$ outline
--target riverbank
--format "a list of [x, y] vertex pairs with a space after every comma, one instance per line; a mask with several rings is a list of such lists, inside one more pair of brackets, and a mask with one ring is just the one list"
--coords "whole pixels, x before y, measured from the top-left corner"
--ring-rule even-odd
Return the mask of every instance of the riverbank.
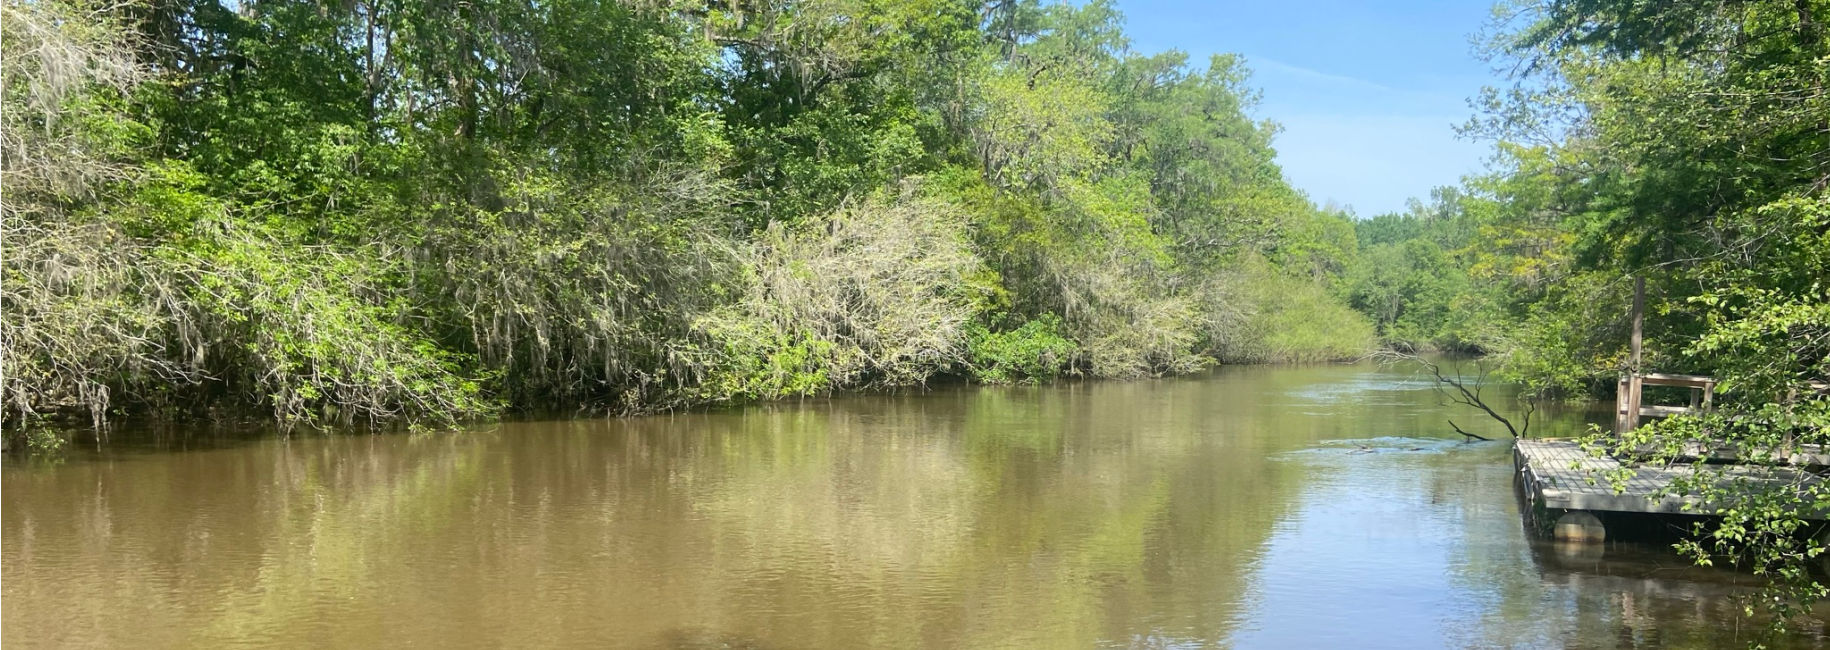
[[[217, 408], [178, 414], [123, 414], [94, 425], [86, 412], [42, 413], [33, 425], [0, 438], [0, 452], [58, 457], [72, 446], [100, 449], [118, 444], [124, 432], [128, 439], [160, 439], [202, 431], [230, 439], [285, 437], [298, 432], [379, 434], [430, 431], [458, 431], [506, 423], [578, 418], [617, 418], [716, 412], [753, 406], [794, 405], [813, 399], [858, 398], [1001, 387], [1053, 387], [1080, 382], [1127, 382], [1201, 375], [1223, 365], [1216, 360], [1179, 373], [1142, 378], [1099, 378], [1070, 368], [1050, 377], [1025, 376], [1015, 380], [1005, 376], [987, 382], [967, 373], [938, 373], [921, 384], [879, 385], [749, 400], [710, 400], [659, 407], [617, 410], [610, 406], [536, 410], [504, 409], [490, 415], [448, 420], [435, 427], [409, 421], [388, 420], [364, 422], [315, 420], [304, 422], [277, 421], [259, 410]], [[1274, 368], [1364, 361], [1363, 356], [1352, 359], [1307, 360], [1224, 365]]]

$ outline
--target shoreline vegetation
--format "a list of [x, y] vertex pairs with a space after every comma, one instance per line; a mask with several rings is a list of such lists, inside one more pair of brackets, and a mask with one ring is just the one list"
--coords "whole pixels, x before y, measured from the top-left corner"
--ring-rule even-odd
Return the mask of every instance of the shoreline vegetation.
[[[1490, 168], [1397, 213], [1362, 219], [1348, 209], [1316, 205], [1284, 179], [1243, 58], [1133, 51], [1114, 5], [964, 0], [279, 2], [0, 0], [0, 187], [0, 424], [10, 445], [52, 451], [111, 417], [260, 411], [284, 427], [381, 422], [433, 428], [513, 410], [589, 408], [624, 413], [913, 385], [944, 377], [987, 383], [1176, 375], [1215, 364], [1356, 358], [1380, 346], [1484, 354], [1532, 399], [1605, 395], [1625, 371], [1689, 372], [1721, 380], [1714, 412], [1669, 418], [1620, 437], [1594, 432], [1591, 449], [1670, 463], [1701, 438], [1751, 463], [1784, 464], [1779, 448], [1830, 443], [1830, 397], [1798, 388], [1830, 377], [1830, 1], [1505, 0], [1496, 6], [1483, 51], [1509, 81], [1478, 96], [1464, 134], [1496, 143]], [[1819, 525], [1796, 514], [1830, 509], [1830, 492], [1727, 487], [1701, 465], [1690, 495], [1721, 507], [1682, 547], [1699, 563], [1732, 562], [1775, 580], [1760, 602], [1779, 630], [1829, 592], [1808, 567], [1829, 552]], [[1628, 355], [1629, 303], [1644, 283], [1644, 363]]]
[[1723, 377], [1728, 409], [1783, 401], [1795, 384], [1830, 374], [1825, 188], [1830, 185], [1830, 49], [1819, 3], [1758, 2], [1741, 9], [1643, 8], [1622, 0], [1498, 4], [1485, 54], [1512, 72], [1512, 86], [1488, 90], [1464, 133], [1497, 142], [1492, 167], [1397, 213], [1366, 217], [1312, 202], [1284, 180], [1243, 59], [1132, 51], [1112, 3], [844, 0], [747, 4], [711, 2], [356, 2], [334, 7], [265, 2], [5, 0], [0, 245], [0, 416], [8, 443], [55, 449], [73, 431], [125, 415], [184, 418], [212, 412], [264, 412], [283, 427], [386, 423], [433, 427], [514, 411], [586, 409], [627, 413], [923, 384], [938, 376], [987, 383], [1172, 375], [1216, 364], [1358, 359], [1377, 348], [1484, 354], [1533, 398], [1603, 395], [1626, 368], [1627, 287], [1648, 282], [1647, 365]]
[[9, 444], [53, 450], [74, 432], [129, 415], [187, 419], [213, 412], [264, 412], [283, 426], [397, 425], [438, 427], [513, 411], [583, 408], [619, 414], [921, 384], [940, 376], [985, 383], [1160, 376], [1225, 364], [1357, 358], [1375, 345], [1375, 325], [1348, 305], [1345, 282], [1358, 245], [1350, 213], [1316, 206], [1282, 179], [1271, 146], [1276, 124], [1258, 119], [1244, 61], [1131, 51], [1111, 3], [842, 2], [745, 5], [632, 2], [315, 4], [311, 3], [5, 1], [4, 319], [4, 419]]

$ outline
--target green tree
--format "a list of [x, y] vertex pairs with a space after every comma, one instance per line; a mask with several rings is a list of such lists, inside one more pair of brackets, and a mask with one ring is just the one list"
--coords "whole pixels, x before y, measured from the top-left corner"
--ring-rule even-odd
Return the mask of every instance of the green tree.
[[[1830, 5], [1818, 0], [1641, 3], [1622, 0], [1559, 0], [1501, 8], [1516, 28], [1499, 35], [1495, 51], [1518, 62], [1518, 85], [1484, 96], [1488, 112], [1470, 130], [1501, 138], [1502, 172], [1473, 186], [1499, 203], [1479, 221], [1481, 245], [1470, 272], [1508, 288], [1507, 309], [1520, 316], [1508, 353], [1512, 372], [1542, 389], [1606, 386], [1613, 374], [1631, 369], [1624, 350], [1630, 277], [1645, 279], [1648, 289], [1646, 370], [1715, 374], [1723, 380], [1723, 399], [1713, 414], [1671, 418], [1618, 439], [1597, 435], [1595, 444], [1620, 455], [1651, 449], [1653, 462], [1677, 462], [1685, 441], [1708, 439], [1760, 464], [1781, 464], [1789, 444], [1823, 444], [1830, 436], [1826, 398], [1801, 386], [1830, 374], [1829, 241], [1824, 237], [1830, 174], [1830, 33], [1823, 24]], [[1826, 590], [1805, 566], [1824, 552], [1801, 514], [1828, 506], [1821, 490], [1722, 481], [1722, 467], [1698, 464], [1698, 478], [1674, 488], [1705, 499], [1719, 518], [1684, 546], [1701, 563], [1728, 558], [1774, 578], [1777, 598], [1763, 598], [1780, 628]]]
[[1342, 284], [1359, 249], [1349, 220], [1313, 206], [1283, 180], [1243, 62], [1224, 55], [1195, 68], [1179, 52], [1147, 57], [1131, 50], [1115, 6], [945, 0], [849, 0], [647, 3], [357, 0], [353, 2], [154, 0], [100, 6], [77, 0], [5, 0], [6, 281], [1, 317], [8, 425], [82, 411], [98, 426], [112, 413], [225, 408], [266, 411], [285, 424], [446, 423], [509, 409], [580, 407], [624, 412], [925, 381], [942, 373], [1002, 382], [1074, 373], [1118, 377], [1193, 371], [1218, 359], [1259, 361], [1352, 357], [1369, 345], [1368, 323], [1344, 308]]

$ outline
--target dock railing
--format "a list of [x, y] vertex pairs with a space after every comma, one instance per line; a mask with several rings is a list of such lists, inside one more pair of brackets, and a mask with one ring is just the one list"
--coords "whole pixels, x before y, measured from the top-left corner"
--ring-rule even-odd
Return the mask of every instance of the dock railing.
[[[1621, 376], [1617, 393], [1615, 432], [1617, 436], [1638, 429], [1643, 418], [1672, 416], [1707, 412], [1713, 409], [1718, 379], [1706, 376], [1663, 373], [1634, 373]], [[1830, 450], [1819, 444], [1797, 444], [1791, 431], [1784, 435], [1779, 448], [1765, 451], [1778, 454], [1791, 464], [1830, 468]], [[1684, 456], [1724, 462], [1743, 462], [1742, 454], [1747, 450], [1730, 449], [1708, 440], [1697, 440], [1689, 442]], [[1688, 404], [1679, 406], [1643, 403], [1645, 386], [1664, 386], [1690, 389]], [[1808, 381], [1796, 386], [1786, 399], [1791, 402], [1808, 393], [1830, 394], [1830, 381]]]
[[[1662, 373], [1630, 373], [1621, 377], [1618, 384], [1615, 432], [1619, 434], [1637, 429], [1643, 417], [1666, 417], [1710, 410], [1713, 406], [1717, 380], [1708, 376]], [[1645, 386], [1665, 386], [1689, 388], [1689, 402], [1686, 406], [1648, 405], [1643, 402]]]

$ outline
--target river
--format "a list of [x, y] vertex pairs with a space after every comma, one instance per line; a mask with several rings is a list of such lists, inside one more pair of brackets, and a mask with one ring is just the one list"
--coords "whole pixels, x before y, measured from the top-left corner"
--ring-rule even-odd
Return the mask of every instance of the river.
[[[644, 648], [1516, 647], [1711, 646], [1743, 644], [1751, 637], [1730, 596], [1747, 591], [1751, 576], [1693, 567], [1661, 546], [1621, 544], [1578, 554], [1531, 539], [1520, 520], [1506, 441], [1464, 442], [1444, 421], [1499, 437], [1504, 432], [1465, 407], [1443, 403], [1426, 378], [1406, 369], [1363, 365], [1222, 368], [1201, 376], [1136, 382], [1079, 382], [838, 397], [654, 417], [503, 422], [455, 434], [241, 436], [118, 432], [106, 450], [78, 449], [56, 463], [9, 458], [0, 470], [0, 634], [6, 647], [621, 647]], [[1564, 411], [1533, 425], [1543, 435], [1572, 435], [1597, 414]]]

